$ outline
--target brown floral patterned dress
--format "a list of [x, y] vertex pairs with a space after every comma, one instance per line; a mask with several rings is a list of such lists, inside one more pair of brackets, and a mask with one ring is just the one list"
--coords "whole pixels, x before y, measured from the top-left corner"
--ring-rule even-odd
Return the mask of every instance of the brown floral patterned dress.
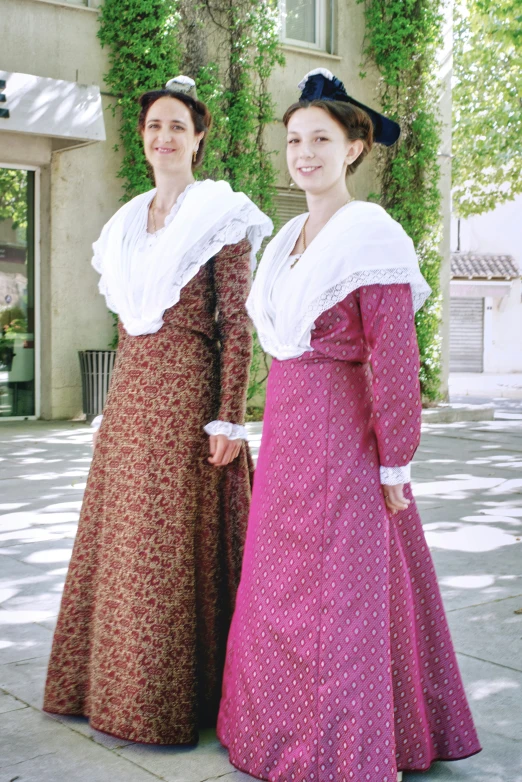
[[208, 463], [209, 446], [203, 426], [213, 420], [243, 424], [251, 349], [251, 329], [244, 305], [250, 284], [250, 244], [246, 241], [223, 248], [182, 291], [180, 301], [164, 314], [164, 326], [155, 334], [131, 337], [121, 327], [117, 361], [89, 476], [51, 653], [43, 709], [52, 713], [89, 716], [92, 727], [132, 741], [163, 744], [196, 743], [199, 728], [216, 723], [226, 642], [238, 582], [250, 497], [251, 463], [246, 443], [237, 459], [227, 467], [217, 468]]

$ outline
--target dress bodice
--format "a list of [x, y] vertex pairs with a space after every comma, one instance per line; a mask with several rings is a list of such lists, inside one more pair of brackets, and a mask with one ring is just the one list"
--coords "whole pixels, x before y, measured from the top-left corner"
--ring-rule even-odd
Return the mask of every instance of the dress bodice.
[[370, 356], [370, 349], [364, 332], [359, 303], [359, 290], [351, 293], [342, 301], [320, 315], [315, 324], [311, 337], [311, 346], [315, 352], [323, 356], [342, 361], [367, 362]]

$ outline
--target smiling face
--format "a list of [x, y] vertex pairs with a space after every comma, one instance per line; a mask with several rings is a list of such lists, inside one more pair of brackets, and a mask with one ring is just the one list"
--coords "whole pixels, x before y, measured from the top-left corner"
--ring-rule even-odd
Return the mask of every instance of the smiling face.
[[290, 174], [295, 183], [308, 194], [320, 195], [340, 186], [344, 187], [347, 167], [362, 153], [363, 145], [360, 140], [349, 141], [344, 128], [323, 109], [316, 106], [300, 108], [290, 116], [287, 127], [287, 163]]
[[186, 105], [175, 98], [167, 97], [161, 97], [152, 104], [148, 110], [142, 134], [145, 154], [155, 173], [160, 172], [170, 172], [174, 174], [189, 174], [192, 170], [193, 155], [205, 133], [196, 133], [190, 111]]

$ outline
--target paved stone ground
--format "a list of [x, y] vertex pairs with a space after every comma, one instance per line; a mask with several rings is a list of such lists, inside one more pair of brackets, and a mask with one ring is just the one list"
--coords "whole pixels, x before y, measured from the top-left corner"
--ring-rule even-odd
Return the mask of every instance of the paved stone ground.
[[[91, 730], [85, 718], [54, 718], [40, 712], [47, 657], [90, 461], [90, 432], [83, 424], [29, 422], [0, 424], [0, 782], [217, 782], [246, 782], [252, 778], [233, 770], [211, 731], [205, 732], [197, 749], [181, 749], [130, 744]], [[435, 560], [463, 675], [485, 751], [463, 762], [435, 764], [427, 774], [405, 774], [405, 782], [522, 782], [522, 612], [522, 516], [522, 404], [505, 399], [495, 422], [427, 426], [414, 465], [416, 493]], [[257, 448], [259, 435], [251, 425], [252, 445]]]

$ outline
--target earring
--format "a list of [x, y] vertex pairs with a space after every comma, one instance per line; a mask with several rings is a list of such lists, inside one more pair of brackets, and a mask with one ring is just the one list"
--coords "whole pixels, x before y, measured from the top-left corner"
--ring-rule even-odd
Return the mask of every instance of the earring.
[[196, 161], [198, 148], [193, 151], [193, 155], [192, 158], [194, 164]]

